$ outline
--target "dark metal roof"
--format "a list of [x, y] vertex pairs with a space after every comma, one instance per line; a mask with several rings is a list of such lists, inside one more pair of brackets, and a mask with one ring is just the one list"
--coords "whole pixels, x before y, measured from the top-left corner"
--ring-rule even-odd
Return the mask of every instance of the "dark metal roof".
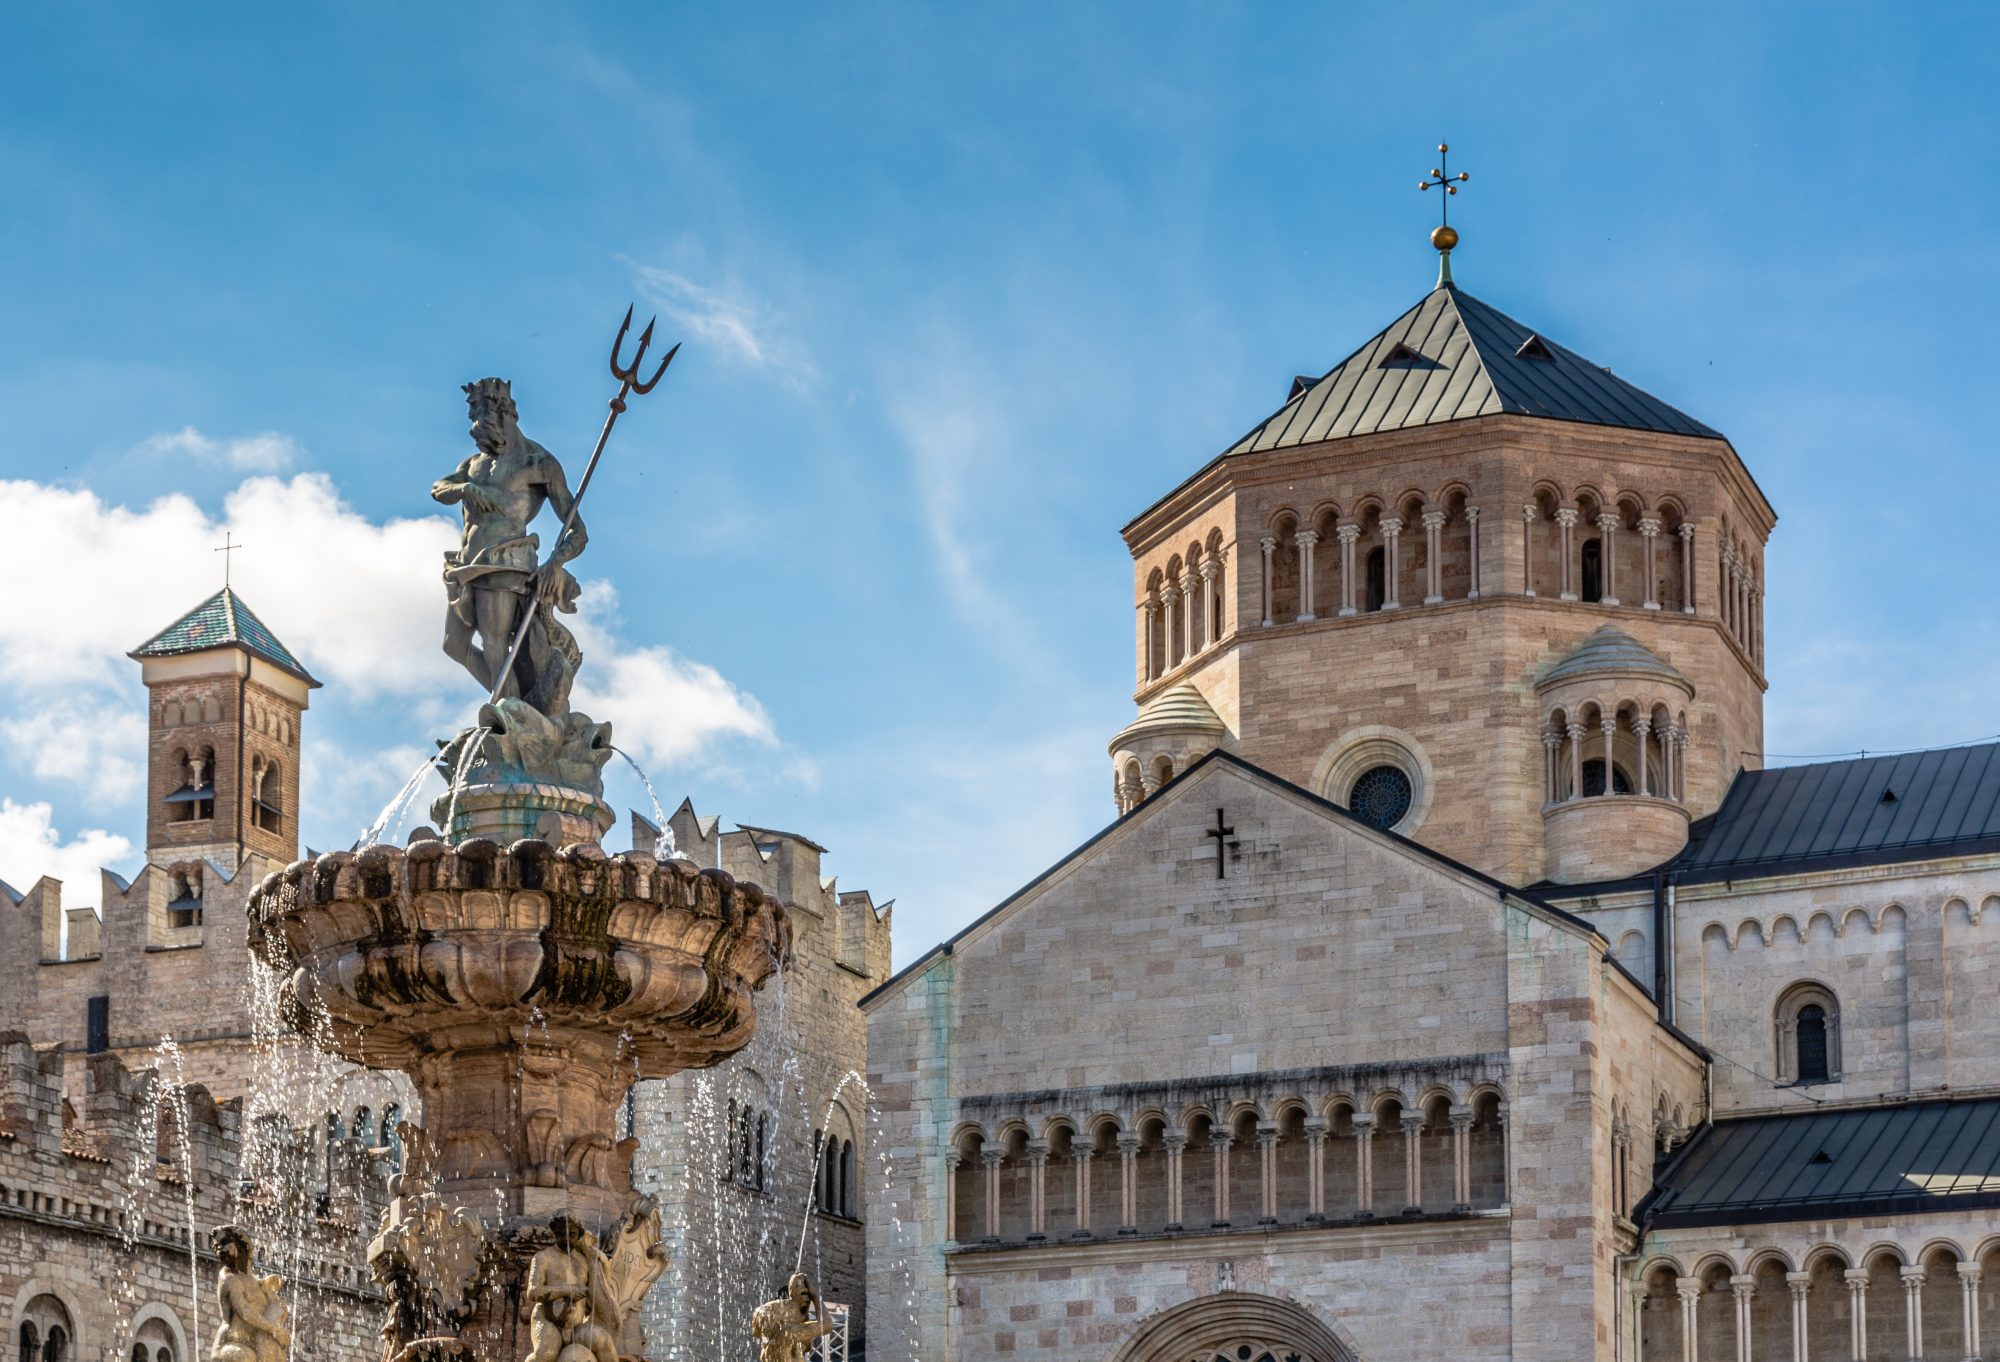
[[1930, 1212], [1946, 1207], [2000, 1205], [2000, 1098], [1963, 1101], [1935, 1101], [1892, 1107], [1802, 1112], [1724, 1120], [1702, 1130], [1660, 1175], [1660, 1185], [1643, 1209], [1646, 1228]]
[[1821, 863], [1870, 864], [1980, 849], [1981, 843], [2000, 843], [2000, 743], [1738, 772], [1716, 814], [1693, 825], [1688, 847], [1669, 865], [1685, 879], [1737, 878], [1807, 868]]
[[1226, 451], [1233, 455], [1505, 413], [1696, 437], [1722, 438], [1718, 432], [1448, 284], [1439, 287], [1322, 378], [1303, 387], [1295, 381], [1292, 399]]
[[128, 655], [137, 659], [178, 655], [231, 646], [240, 647], [315, 687], [319, 685], [298, 660], [227, 585]]

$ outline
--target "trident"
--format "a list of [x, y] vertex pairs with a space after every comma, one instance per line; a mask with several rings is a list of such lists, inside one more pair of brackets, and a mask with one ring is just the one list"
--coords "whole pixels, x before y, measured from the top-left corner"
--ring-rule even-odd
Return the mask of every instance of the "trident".
[[[619, 391], [608, 401], [609, 410], [583, 474], [554, 542], [558, 547], [571, 528], [617, 418], [627, 410], [627, 395], [646, 395], [653, 390], [678, 352], [678, 341], [664, 356], [650, 379], [640, 381], [639, 372], [652, 338], [657, 318], [651, 318], [638, 339], [636, 351], [629, 365], [621, 366], [620, 355], [633, 318], [633, 306], [629, 306], [615, 339], [610, 358], [610, 372], [620, 383]], [[497, 703], [518, 656], [533, 618], [533, 605], [531, 600], [523, 613], [503, 665], [498, 671], [488, 703]]]

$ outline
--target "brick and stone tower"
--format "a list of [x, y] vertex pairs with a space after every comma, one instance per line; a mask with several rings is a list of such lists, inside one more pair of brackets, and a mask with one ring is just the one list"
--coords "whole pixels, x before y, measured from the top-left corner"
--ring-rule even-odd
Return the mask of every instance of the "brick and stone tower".
[[[300, 722], [316, 679], [227, 586], [130, 654], [140, 662], [149, 696], [148, 857], [154, 864], [196, 874], [206, 860], [233, 874], [251, 851], [285, 865], [298, 857]], [[199, 900], [201, 885], [185, 886]]]
[[1714, 811], [1732, 774], [1762, 752], [1762, 555], [1776, 516], [1726, 437], [1456, 287], [1446, 268], [1434, 290], [1321, 378], [1296, 378], [1285, 405], [1125, 527], [1134, 566], [1138, 718], [1110, 745], [1121, 812], [1217, 745], [1509, 883], [1608, 880], [1656, 864], [1683, 845], [1690, 820]]

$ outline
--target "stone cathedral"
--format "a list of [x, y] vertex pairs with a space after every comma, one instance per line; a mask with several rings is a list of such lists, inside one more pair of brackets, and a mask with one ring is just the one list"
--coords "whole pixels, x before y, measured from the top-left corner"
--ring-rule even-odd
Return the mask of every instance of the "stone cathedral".
[[1137, 715], [1109, 744], [1116, 822], [863, 1000], [885, 1149], [899, 1175], [869, 1193], [872, 1341], [883, 1358], [1073, 1362], [1874, 1362], [2000, 1358], [2000, 747], [1970, 747], [1762, 770], [1765, 552], [1776, 514], [1728, 437], [1455, 285], [1446, 227], [1438, 287], [1130, 521]]

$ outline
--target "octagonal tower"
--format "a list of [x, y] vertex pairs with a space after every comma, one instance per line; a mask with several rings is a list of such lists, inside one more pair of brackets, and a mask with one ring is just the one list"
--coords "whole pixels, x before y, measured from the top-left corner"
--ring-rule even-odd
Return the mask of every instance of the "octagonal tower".
[[[1758, 764], [1762, 746], [1762, 558], [1776, 515], [1726, 437], [1456, 287], [1449, 278], [1321, 378], [1296, 378], [1286, 404], [1124, 528], [1134, 565], [1138, 720], [1113, 742], [1115, 791], [1124, 812], [1207, 748], [1219, 746], [1502, 880], [1579, 882], [1631, 873], [1635, 845], [1654, 863], [1680, 846], [1689, 819], [1713, 811], [1738, 767]], [[1190, 687], [1217, 722], [1197, 733]], [[1164, 727], [1146, 721], [1163, 707], [1182, 721]], [[1596, 638], [1590, 658], [1557, 672]]]

